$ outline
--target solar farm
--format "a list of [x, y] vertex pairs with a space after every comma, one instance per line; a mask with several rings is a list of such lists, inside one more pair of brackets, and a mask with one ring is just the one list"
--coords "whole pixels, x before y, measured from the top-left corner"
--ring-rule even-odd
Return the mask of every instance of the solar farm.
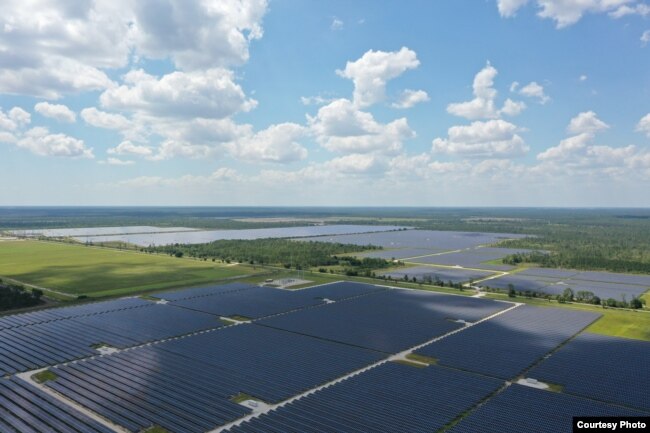
[[[350, 282], [337, 282], [294, 290], [235, 283], [159, 293], [145, 299], [127, 298], [0, 317], [0, 432], [143, 432], [155, 426], [160, 431], [184, 433], [217, 432], [463, 432], [490, 431], [487, 426], [499, 419], [494, 431], [526, 431], [527, 423], [543, 420], [534, 431], [552, 432], [566, 431], [574, 415], [650, 415], [650, 398], [645, 386], [645, 362], [650, 354], [650, 343], [591, 334], [583, 330], [600, 318], [598, 313], [518, 304], [488, 299]], [[621, 372], [593, 381], [614, 361]]]

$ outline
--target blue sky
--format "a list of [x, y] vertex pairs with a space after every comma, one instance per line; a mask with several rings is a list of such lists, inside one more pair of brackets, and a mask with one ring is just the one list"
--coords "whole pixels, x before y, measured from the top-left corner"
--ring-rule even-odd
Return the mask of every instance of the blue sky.
[[636, 0], [455, 0], [396, 2], [356, 1], [192, 1], [166, 0], [128, 1], [8, 0], [0, 22], [0, 159], [7, 181], [0, 185], [0, 205], [217, 205], [650, 206], [650, 4]]

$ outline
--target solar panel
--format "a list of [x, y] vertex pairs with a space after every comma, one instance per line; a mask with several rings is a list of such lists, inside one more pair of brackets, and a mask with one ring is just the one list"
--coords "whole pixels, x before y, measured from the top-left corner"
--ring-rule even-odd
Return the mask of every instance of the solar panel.
[[171, 291], [158, 293], [151, 296], [162, 299], [171, 300], [191, 299], [191, 298], [214, 295], [249, 289], [256, 287], [256, 285], [241, 283], [230, 283], [230, 284], [210, 286]]
[[597, 319], [601, 314], [588, 312], [544, 307], [521, 306], [458, 333], [419, 349], [417, 353], [436, 358], [440, 364], [511, 380], [546, 354]]
[[305, 334], [389, 353], [395, 353], [425, 342], [433, 338], [464, 326], [458, 320], [475, 321], [512, 305], [490, 300], [420, 291], [394, 289], [370, 295], [260, 320], [258, 324]]
[[510, 386], [504, 391], [489, 400], [449, 430], [450, 433], [516, 433], [527, 432], [546, 433], [569, 432], [573, 429], [572, 424], [574, 416], [643, 416], [647, 414], [628, 409], [564, 394], [541, 390], [515, 384]]
[[0, 379], [0, 432], [7, 433], [21, 432], [74, 433], [115, 433], [112, 429], [106, 427], [94, 420], [64, 404], [35, 387], [17, 378]]
[[250, 324], [244, 324], [122, 352], [109, 356], [99, 357], [52, 369], [58, 378], [45, 384], [71, 399], [132, 431], [138, 431], [154, 423], [175, 432], [202, 432], [244, 416], [251, 410], [229, 400], [242, 392], [268, 402], [277, 402], [380, 360], [383, 356], [371, 351]]
[[650, 411], [650, 394], [647, 387], [649, 377], [647, 365], [650, 359], [650, 342], [586, 333], [582, 333], [528, 373], [528, 376], [563, 386], [565, 392], [604, 401]]
[[438, 268], [430, 266], [419, 266], [402, 268], [381, 274], [384, 276], [390, 277], [396, 280], [401, 280], [406, 275], [409, 280], [414, 277], [419, 281], [424, 281], [424, 279], [430, 277], [433, 281], [440, 280], [446, 283], [451, 280], [454, 283], [464, 283], [470, 280], [477, 280], [495, 274], [489, 271], [481, 271], [464, 269], [442, 268]]
[[234, 433], [265, 433], [270, 431], [293, 432], [427, 432], [436, 431], [454, 419], [460, 414], [499, 388], [504, 382], [473, 374], [435, 366], [420, 368], [389, 362], [260, 416], [227, 430]]

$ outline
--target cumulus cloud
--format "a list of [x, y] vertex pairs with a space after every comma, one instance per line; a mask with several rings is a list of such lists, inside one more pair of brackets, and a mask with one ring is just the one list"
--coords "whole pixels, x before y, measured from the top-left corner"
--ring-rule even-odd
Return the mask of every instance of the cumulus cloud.
[[640, 38], [640, 42], [641, 41], [643, 46], [646, 46], [650, 40], [650, 30], [647, 30], [643, 32]]
[[599, 119], [594, 111], [588, 111], [586, 112], [582, 112], [570, 120], [567, 130], [570, 133], [575, 134], [588, 133], [592, 134], [599, 131], [609, 128], [609, 125]]
[[40, 102], [35, 105], [34, 110], [45, 117], [52, 118], [60, 122], [73, 123], [76, 121], [76, 114], [65, 105], [61, 104], [53, 104], [46, 102]]
[[564, 160], [572, 156], [578, 151], [586, 148], [589, 143], [593, 140], [593, 134], [588, 132], [584, 132], [577, 135], [569, 137], [561, 141], [559, 145], [549, 148], [537, 155], [537, 160]]
[[104, 161], [100, 161], [101, 164], [105, 164], [112, 165], [120, 166], [133, 165], [135, 162], [131, 160], [124, 160], [117, 158], [113, 157], [109, 157]]
[[[534, 0], [538, 8], [537, 15], [541, 18], [554, 20], [557, 28], [563, 28], [576, 23], [587, 13], [609, 13], [612, 17], [616, 18], [633, 13], [648, 14], [647, 6], [634, 0]], [[499, 12], [503, 17], [513, 17], [519, 9], [529, 3], [529, 0], [498, 0], [497, 4]]]
[[35, 127], [25, 132], [21, 138], [15, 144], [19, 147], [28, 150], [34, 154], [41, 156], [72, 157], [73, 158], [94, 158], [92, 149], [86, 147], [83, 141], [64, 134], [53, 134], [49, 132], [47, 128], [39, 127]]
[[533, 81], [519, 89], [519, 94], [528, 97], [532, 98], [536, 98], [541, 104], [547, 103], [550, 99], [544, 92], [544, 87], [536, 82]]
[[132, 38], [137, 53], [150, 58], [171, 58], [176, 65], [184, 70], [206, 69], [243, 64], [249, 59], [249, 42], [263, 37], [262, 20], [267, 10], [268, 4], [267, 0], [221, 0], [217, 1], [155, 0], [141, 0], [129, 3], [133, 9], [134, 28]]
[[429, 95], [423, 90], [413, 90], [407, 89], [402, 92], [397, 101], [396, 101], [391, 105], [395, 108], [404, 109], [410, 108], [416, 105], [416, 104], [426, 102], [430, 100]]
[[11, 131], [15, 131], [20, 128], [27, 125], [31, 122], [31, 115], [20, 107], [14, 107], [6, 113], [0, 108], [0, 130]]
[[207, 175], [188, 175], [172, 178], [166, 178], [159, 176], [143, 176], [118, 182], [116, 185], [131, 188], [143, 188], [166, 187], [185, 187], [208, 186], [222, 183], [235, 182], [241, 182], [243, 178], [236, 170], [226, 167], [222, 167]]
[[513, 117], [518, 115], [526, 109], [526, 104], [522, 101], [514, 101], [509, 98], [504, 102], [504, 105], [500, 111], [500, 113], [504, 114], [508, 116]]
[[132, 122], [124, 116], [120, 114], [110, 113], [99, 110], [93, 106], [82, 110], [80, 114], [82, 118], [86, 123], [99, 128], [119, 130], [125, 130], [132, 127]]
[[186, 71], [244, 64], [249, 58], [249, 44], [262, 36], [262, 19], [267, 10], [267, 0], [223, 0], [219, 1], [145, 0], [135, 2], [124, 0], [71, 1], [39, 0], [30, 1], [4, 0], [0, 23], [0, 62], [0, 92], [38, 96], [50, 99], [61, 98], [65, 93], [105, 89], [115, 86], [104, 71], [109, 68], [122, 68], [128, 65], [131, 58], [170, 59], [176, 67]]
[[234, 75], [232, 71], [224, 69], [211, 69], [204, 71], [196, 71], [187, 73], [178, 71], [165, 75], [160, 78], [148, 74], [141, 70], [131, 71], [125, 75], [124, 80], [126, 84], [107, 90], [101, 95], [100, 100], [103, 107], [118, 110], [124, 110], [156, 116], [190, 118], [196, 117], [211, 118], [223, 118], [241, 111], [248, 111], [256, 106], [256, 101], [246, 98], [242, 88], [234, 82]]
[[645, 134], [650, 138], [650, 112], [640, 119], [640, 120], [637, 125], [637, 126], [636, 130]]
[[497, 92], [493, 87], [494, 79], [498, 73], [496, 69], [488, 63], [484, 68], [475, 75], [472, 87], [475, 98], [471, 101], [456, 103], [452, 103], [447, 106], [447, 111], [451, 114], [472, 120], [482, 118], [494, 118], [498, 117], [498, 111], [494, 102]]
[[153, 152], [152, 148], [148, 146], [140, 145], [135, 144], [128, 140], [123, 141], [117, 146], [113, 148], [109, 148], [107, 151], [108, 154], [123, 155], [133, 155], [137, 156], [146, 157], [151, 156]]
[[409, 69], [417, 68], [420, 63], [415, 52], [403, 46], [399, 51], [389, 52], [368, 50], [362, 57], [355, 61], [348, 61], [345, 68], [336, 72], [339, 76], [353, 80], [354, 86], [354, 93], [353, 100], [355, 105], [359, 107], [367, 107], [381, 101], [385, 98], [385, 88], [388, 81], [397, 77]]
[[308, 116], [308, 122], [317, 140], [322, 146], [331, 151], [347, 153], [367, 153], [371, 152], [394, 153], [400, 150], [404, 141], [416, 136], [409, 126], [406, 118], [401, 118], [386, 124], [378, 123], [371, 113], [361, 111], [350, 101], [346, 99], [340, 99], [320, 108], [316, 116]]
[[518, 129], [516, 125], [500, 119], [485, 121], [476, 121], [468, 125], [450, 127], [448, 131], [448, 138], [435, 138], [432, 143], [432, 152], [450, 155], [459, 155], [469, 157], [508, 158], [525, 154], [529, 149], [522, 137], [517, 134]]
[[335, 31], [343, 29], [344, 24], [343, 21], [336, 17], [335, 16], [332, 20], [330, 27], [331, 30]]
[[272, 125], [266, 129], [258, 132], [249, 136], [243, 137], [228, 145], [231, 155], [237, 158], [249, 161], [272, 162], [277, 162], [284, 163], [301, 160], [307, 158], [307, 150], [298, 142], [305, 134], [305, 127], [294, 123], [281, 123], [283, 124]]

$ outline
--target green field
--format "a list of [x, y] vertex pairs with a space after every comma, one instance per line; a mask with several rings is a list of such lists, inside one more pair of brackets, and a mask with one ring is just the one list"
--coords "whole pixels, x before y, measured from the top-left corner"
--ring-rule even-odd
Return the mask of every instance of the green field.
[[11, 278], [27, 284], [76, 295], [86, 295], [95, 297], [127, 294], [133, 292], [203, 284], [237, 276], [255, 274], [254, 268], [238, 266], [227, 266], [220, 263], [207, 262], [134, 252], [60, 243], [33, 241], [1, 241], [0, 246], [0, 278]]

